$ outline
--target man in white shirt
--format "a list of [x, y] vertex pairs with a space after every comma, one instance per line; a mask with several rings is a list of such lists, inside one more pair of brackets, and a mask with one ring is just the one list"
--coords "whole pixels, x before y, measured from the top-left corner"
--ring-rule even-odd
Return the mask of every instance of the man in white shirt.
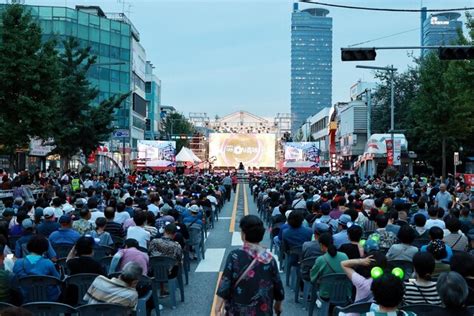
[[446, 191], [446, 184], [442, 183], [439, 188], [441, 190], [436, 194], [435, 199], [435, 205], [436, 207], [440, 207], [447, 211], [449, 207], [449, 203], [452, 202], [452, 197], [450, 193]]
[[160, 209], [159, 210], [160, 197], [157, 195], [159, 194], [151, 194], [150, 199], [150, 203], [147, 208], [148, 208], [148, 211], [152, 212], [155, 216], [155, 217], [157, 216]]
[[134, 239], [138, 242], [140, 247], [147, 249], [148, 249], [148, 244], [150, 240], [150, 233], [144, 229], [144, 226], [146, 222], [146, 213], [142, 211], [135, 211], [133, 218], [134, 221], [136, 226], [132, 226], [127, 229], [127, 234], [126, 239]]
[[440, 210], [436, 207], [432, 207], [428, 209], [428, 214], [430, 218], [427, 220], [425, 226], [426, 230], [429, 230], [431, 227], [436, 226], [442, 228], [440, 229], [445, 229], [445, 223], [442, 219], [441, 221], [438, 217], [439, 211]]
[[306, 210], [306, 202], [304, 198], [303, 192], [300, 192], [296, 193], [295, 199], [292, 204], [293, 209], [302, 209]]

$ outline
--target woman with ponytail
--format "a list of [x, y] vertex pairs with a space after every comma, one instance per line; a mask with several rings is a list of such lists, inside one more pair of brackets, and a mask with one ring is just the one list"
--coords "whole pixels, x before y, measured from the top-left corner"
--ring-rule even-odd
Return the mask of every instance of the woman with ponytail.
[[[328, 274], [341, 273], [345, 273], [341, 266], [341, 262], [348, 259], [347, 255], [342, 252], [338, 252], [333, 243], [333, 239], [331, 233], [325, 233], [320, 236], [319, 241], [321, 250], [323, 253], [323, 255], [319, 256], [310, 272], [311, 282], [316, 282], [323, 276]], [[330, 284], [321, 284], [320, 289], [320, 294], [321, 298], [329, 298], [329, 292]]]

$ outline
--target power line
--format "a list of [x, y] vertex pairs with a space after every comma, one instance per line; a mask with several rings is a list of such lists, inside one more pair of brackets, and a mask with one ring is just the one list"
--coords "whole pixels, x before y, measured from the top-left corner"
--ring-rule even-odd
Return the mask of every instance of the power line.
[[399, 35], [415, 31], [421, 29], [419, 28], [414, 28], [409, 30], [408, 30], [392, 34], [377, 38], [361, 42], [350, 45], [347, 47], [353, 47], [371, 42], [379, 40], [388, 38]]
[[428, 9], [424, 10], [418, 9], [408, 9], [388, 8], [366, 7], [355, 6], [347, 5], [334, 4], [316, 1], [310, 0], [298, 0], [301, 2], [315, 4], [323, 6], [358, 10], [374, 11], [397, 12], [404, 12], [417, 13], [426, 11], [427, 12], [442, 12], [459, 11], [463, 11], [474, 10], [474, 7], [455, 8], [439, 9]]

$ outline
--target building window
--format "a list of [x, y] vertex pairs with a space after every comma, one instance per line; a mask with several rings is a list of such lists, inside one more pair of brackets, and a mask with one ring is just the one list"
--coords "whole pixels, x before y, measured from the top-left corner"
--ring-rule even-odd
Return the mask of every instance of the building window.
[[151, 89], [152, 85], [151, 82], [146, 82], [145, 85], [145, 92], [147, 93], [151, 93], [152, 91], [152, 87]]

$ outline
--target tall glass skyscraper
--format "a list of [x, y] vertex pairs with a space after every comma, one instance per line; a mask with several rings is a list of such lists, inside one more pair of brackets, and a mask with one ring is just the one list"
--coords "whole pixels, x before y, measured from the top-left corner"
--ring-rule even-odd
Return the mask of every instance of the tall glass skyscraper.
[[326, 107], [330, 107], [332, 103], [332, 18], [327, 16], [330, 12], [325, 9], [313, 8], [300, 10], [295, 2], [292, 17], [291, 44], [291, 99], [292, 131], [293, 135], [305, 122], [308, 117], [317, 113], [322, 109]]
[[[458, 30], [462, 28], [462, 21], [458, 20], [462, 14], [454, 12], [438, 13], [427, 16], [426, 12], [426, 8], [422, 8], [421, 17], [421, 46], [430, 46], [447, 45], [455, 43], [458, 39]], [[422, 50], [422, 56], [425, 55], [432, 50]]]

